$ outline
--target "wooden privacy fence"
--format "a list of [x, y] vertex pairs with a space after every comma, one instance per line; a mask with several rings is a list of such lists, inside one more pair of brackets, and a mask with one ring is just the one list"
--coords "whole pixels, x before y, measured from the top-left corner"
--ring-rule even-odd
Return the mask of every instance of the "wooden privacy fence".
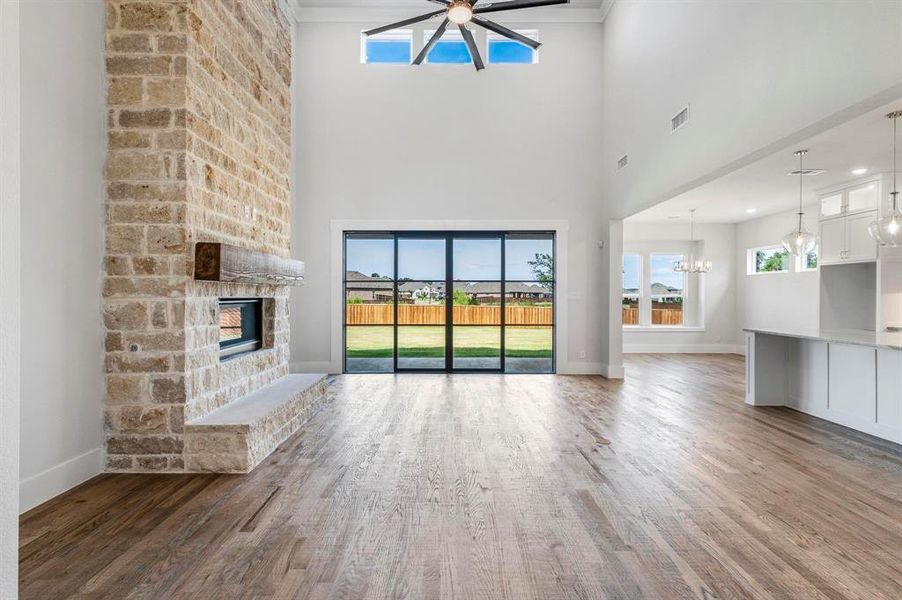
[[[682, 309], [664, 309], [652, 308], [652, 325], [683, 325], [683, 313]], [[639, 308], [623, 308], [623, 325], [639, 325]]]
[[[346, 304], [346, 324], [354, 325], [393, 324], [393, 304]], [[433, 305], [399, 304], [398, 309], [398, 324], [419, 325], [445, 325], [445, 305]], [[461, 325], [500, 325], [500, 306], [453, 305], [453, 323]], [[506, 311], [506, 325], [549, 326], [553, 323], [553, 310], [551, 306], [507, 306]]]

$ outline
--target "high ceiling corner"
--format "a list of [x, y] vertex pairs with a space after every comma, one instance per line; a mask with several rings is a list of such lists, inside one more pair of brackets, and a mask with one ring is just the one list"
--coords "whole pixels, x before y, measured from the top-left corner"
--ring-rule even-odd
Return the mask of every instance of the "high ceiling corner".
[[[418, 9], [428, 10], [432, 5], [428, 0], [279, 0], [287, 5], [297, 22], [362, 22], [403, 17]], [[566, 6], [532, 9], [528, 11], [513, 11], [504, 15], [507, 22], [602, 22], [616, 0], [571, 0], [570, 4]]]

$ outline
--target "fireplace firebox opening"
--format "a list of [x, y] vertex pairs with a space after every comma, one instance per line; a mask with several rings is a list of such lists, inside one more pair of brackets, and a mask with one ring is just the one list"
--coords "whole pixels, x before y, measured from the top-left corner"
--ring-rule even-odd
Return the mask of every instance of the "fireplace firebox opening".
[[221, 298], [219, 302], [220, 348], [220, 360], [225, 360], [263, 348], [263, 300], [259, 298]]

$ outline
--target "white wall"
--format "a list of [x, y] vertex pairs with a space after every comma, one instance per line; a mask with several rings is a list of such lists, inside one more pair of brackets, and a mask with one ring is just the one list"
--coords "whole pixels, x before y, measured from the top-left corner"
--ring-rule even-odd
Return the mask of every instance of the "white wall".
[[[606, 152], [603, 170], [609, 177], [608, 197], [615, 197], [625, 216], [643, 209], [871, 109], [902, 96], [902, 61], [899, 56], [899, 41], [902, 36], [902, 3], [897, 0], [858, 0], [851, 2], [830, 0], [732, 1], [686, 0], [675, 2], [635, 0], [616, 2], [605, 21], [605, 126]], [[670, 119], [686, 105], [691, 105], [690, 123], [671, 136]], [[631, 165], [614, 174], [617, 159], [628, 152]]]
[[82, 0], [63, 2], [30, 0], [21, 4], [22, 132], [22, 341], [21, 466], [21, 511], [26, 510], [100, 472], [102, 463], [103, 342], [100, 309], [104, 208], [103, 166], [105, 157], [104, 3], [94, 0]]
[[359, 64], [359, 32], [369, 24], [301, 24], [297, 33], [295, 52], [295, 95], [296, 159], [293, 216], [293, 255], [307, 262], [307, 281], [292, 294], [292, 361], [294, 370], [340, 370], [340, 348], [333, 348], [333, 331], [341, 325], [332, 316], [332, 286], [342, 269], [333, 268], [329, 229], [333, 220], [413, 221], [455, 221], [481, 219], [490, 221], [561, 220], [568, 222], [568, 296], [557, 300], [566, 304], [567, 347], [558, 349], [559, 372], [605, 372], [608, 367], [608, 276], [609, 244], [600, 250], [597, 242], [610, 239], [609, 207], [602, 196], [602, 30], [601, 24], [550, 24], [538, 26], [543, 45], [538, 65], [491, 66], [479, 74], [470, 66], [392, 66]]
[[0, 2], [0, 309], [0, 415], [0, 598], [17, 598], [18, 568], [18, 492], [19, 450], [18, 445], [20, 394], [19, 368], [20, 310], [19, 270], [20, 208], [20, 84], [20, 12], [18, 3]]
[[[797, 211], [783, 213], [740, 223], [736, 226], [735, 253], [736, 284], [735, 289], [737, 322], [735, 334], [737, 340], [741, 340], [742, 328], [807, 329], [819, 329], [819, 270], [797, 272], [795, 262], [791, 259], [790, 272], [747, 275], [747, 249], [780, 244], [781, 238], [793, 229]], [[816, 203], [805, 207], [806, 225], [810, 230], [814, 229], [819, 208]]]
[[[701, 326], [690, 327], [685, 330], [653, 331], [625, 328], [623, 335], [624, 352], [737, 352], [737, 345], [734, 290], [736, 280], [735, 267], [733, 257], [736, 226], [731, 224], [696, 224], [695, 229], [695, 239], [699, 241], [698, 246], [704, 257], [713, 261], [712, 271], [703, 275], [690, 275], [690, 289], [696, 296], [695, 302], [701, 302]], [[624, 226], [624, 253], [641, 252], [688, 251], [688, 229], [686, 223], [633, 223], [627, 220]]]

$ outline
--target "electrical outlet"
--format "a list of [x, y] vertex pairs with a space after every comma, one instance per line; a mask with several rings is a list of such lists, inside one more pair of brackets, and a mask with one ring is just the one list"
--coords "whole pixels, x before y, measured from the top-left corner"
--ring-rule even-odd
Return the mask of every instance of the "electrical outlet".
[[244, 216], [245, 220], [250, 220], [251, 218], [251, 207], [248, 205], [244, 205]]
[[578, 358], [581, 359], [585, 359], [586, 357], [586, 351], [582, 350], [578, 352]]

